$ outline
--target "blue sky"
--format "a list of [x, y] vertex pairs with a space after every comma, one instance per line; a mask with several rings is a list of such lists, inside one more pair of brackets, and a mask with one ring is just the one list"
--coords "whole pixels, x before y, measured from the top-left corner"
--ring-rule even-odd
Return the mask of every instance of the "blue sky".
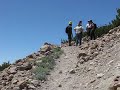
[[115, 18], [116, 12], [116, 8], [120, 8], [120, 0], [0, 0], [0, 63], [7, 61], [13, 62], [16, 60], [39, 50], [39, 49], [44, 42], [49, 42], [55, 44], [60, 44], [60, 40], [63, 38], [67, 38], [66, 34], [65, 33], [65, 28], [70, 20], [73, 21], [73, 27], [75, 27], [79, 20], [83, 20], [83, 26], [85, 26], [87, 22], [87, 20], [92, 19], [98, 25], [103, 25], [108, 23], [113, 19]]

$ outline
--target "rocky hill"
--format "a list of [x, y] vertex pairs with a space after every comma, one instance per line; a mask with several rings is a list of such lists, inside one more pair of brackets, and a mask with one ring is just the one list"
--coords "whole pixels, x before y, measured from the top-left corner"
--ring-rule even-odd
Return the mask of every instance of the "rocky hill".
[[[18, 60], [13, 64], [9, 67], [2, 71], [0, 75], [0, 90], [120, 90], [120, 26], [109, 31], [109, 33], [95, 40], [92, 40], [88, 42], [83, 42], [82, 46], [78, 47], [74, 46], [68, 47], [65, 43], [61, 48], [64, 52], [60, 58], [54, 54], [57, 50], [54, 53], [54, 49], [58, 47], [47, 43], [36, 53], [34, 53], [30, 55], [23, 59]], [[35, 79], [36, 75], [33, 71], [38, 67], [38, 63], [46, 62], [41, 59], [50, 55], [54, 55], [53, 56], [55, 60], [55, 65], [54, 70], [50, 71], [52, 72], [47, 73], [47, 79], [36, 78]], [[44, 63], [42, 63], [42, 67], [48, 65]], [[51, 68], [52, 65], [51, 63], [49, 67]], [[47, 62], [49, 65], [49, 61]]]

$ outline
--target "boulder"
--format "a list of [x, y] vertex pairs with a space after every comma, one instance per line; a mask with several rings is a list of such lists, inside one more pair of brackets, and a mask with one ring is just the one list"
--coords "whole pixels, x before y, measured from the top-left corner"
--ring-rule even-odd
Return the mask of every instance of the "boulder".
[[28, 70], [32, 69], [32, 65], [28, 62], [24, 63], [23, 64], [23, 65], [17, 67], [19, 71], [20, 70], [21, 71]]
[[13, 67], [11, 67], [8, 71], [9, 74], [16, 74], [17, 72], [17, 67], [15, 66]]
[[20, 89], [20, 90], [24, 89], [28, 87], [27, 85], [27, 81], [20, 81], [19, 80], [18, 85]]
[[16, 62], [16, 64], [23, 61], [21, 60], [23, 59], [18, 59], [20, 60], [16, 60], [15, 64]]
[[36, 59], [36, 54], [34, 53], [28, 56], [26, 57], [29, 58]]
[[45, 45], [43, 46], [42, 46], [40, 51], [42, 52], [40, 53], [44, 53], [51, 50], [52, 48], [51, 49], [50, 45]]
[[11, 81], [13, 79], [14, 75], [12, 73], [10, 76], [9, 74], [8, 81]]
[[16, 63], [17, 66], [21, 66], [23, 64], [22, 60], [21, 62]]

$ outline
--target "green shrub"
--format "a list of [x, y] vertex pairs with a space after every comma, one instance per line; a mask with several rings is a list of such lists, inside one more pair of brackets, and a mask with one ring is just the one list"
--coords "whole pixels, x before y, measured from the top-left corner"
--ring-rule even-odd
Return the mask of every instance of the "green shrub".
[[95, 33], [97, 37], [99, 37], [103, 36], [103, 35], [108, 33], [109, 31], [110, 30], [114, 28], [119, 26], [120, 24], [120, 9], [117, 9], [117, 14], [115, 19], [111, 21], [107, 26], [107, 24], [103, 26], [101, 26], [97, 28]]
[[53, 53], [48, 56], [42, 58], [39, 60], [43, 60], [35, 65], [37, 65], [37, 67], [34, 71], [36, 79], [42, 80], [46, 80], [47, 79], [47, 75], [49, 75], [49, 72], [54, 68], [55, 64], [55, 59], [59, 58], [60, 56], [63, 52], [61, 49], [62, 48], [56, 47], [58, 48], [54, 48], [52, 51], [52, 52]]
[[35, 72], [34, 72], [36, 76], [35, 75], [36, 79], [41, 80], [46, 80], [47, 77], [45, 76], [48, 74], [49, 70], [48, 68], [44, 68], [40, 66], [36, 68]]

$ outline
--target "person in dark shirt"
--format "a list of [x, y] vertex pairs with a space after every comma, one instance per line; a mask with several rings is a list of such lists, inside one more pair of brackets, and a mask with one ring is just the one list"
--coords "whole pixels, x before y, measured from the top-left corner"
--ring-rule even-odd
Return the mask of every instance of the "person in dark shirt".
[[71, 46], [72, 36], [73, 38], [72, 29], [72, 21], [70, 21], [68, 26], [66, 28], [66, 32], [68, 36], [68, 40], [69, 46]]
[[91, 27], [92, 27], [90, 32], [90, 36], [91, 40], [95, 40], [96, 39], [95, 35], [95, 31], [97, 27], [95, 23], [92, 22], [94, 21], [90, 20]]

